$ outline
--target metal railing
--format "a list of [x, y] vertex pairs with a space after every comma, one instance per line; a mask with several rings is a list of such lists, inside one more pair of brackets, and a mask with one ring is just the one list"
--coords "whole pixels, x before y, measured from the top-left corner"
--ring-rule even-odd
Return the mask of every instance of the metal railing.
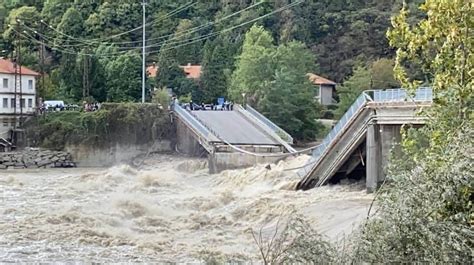
[[428, 101], [432, 101], [433, 96], [431, 88], [418, 88], [413, 95], [409, 93], [403, 89], [398, 89], [376, 90], [370, 92], [373, 93], [373, 101], [376, 102], [398, 102], [396, 101], [402, 102], [406, 101], [407, 102], [413, 101], [417, 102]]
[[322, 142], [317, 148], [313, 150], [312, 155], [306, 166], [301, 169], [298, 173], [299, 176], [306, 176], [317, 164], [329, 147], [338, 136], [347, 129], [348, 123], [356, 117], [356, 114], [364, 108], [368, 102], [401, 102], [408, 101], [406, 102], [414, 101], [419, 102], [428, 101], [432, 101], [433, 96], [431, 88], [419, 88], [412, 96], [403, 89], [374, 90], [364, 91], [356, 100], [341, 118], [326, 137], [324, 138]]
[[247, 103], [246, 108], [246, 110], [257, 119], [263, 123], [276, 133], [279, 137], [285, 141], [290, 144], [293, 144], [293, 140], [292, 136], [285, 131], [267, 118], [260, 113], [249, 105]]
[[198, 133], [208, 141], [211, 140], [212, 132], [207, 128], [200, 122], [190, 113], [186, 110], [184, 109], [180, 106], [176, 104], [174, 104], [172, 108], [177, 115], [178, 115], [190, 126]]

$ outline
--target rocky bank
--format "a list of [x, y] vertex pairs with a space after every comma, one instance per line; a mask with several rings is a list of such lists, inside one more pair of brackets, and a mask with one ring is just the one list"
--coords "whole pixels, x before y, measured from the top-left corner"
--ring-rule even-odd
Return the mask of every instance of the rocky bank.
[[0, 153], [0, 169], [7, 169], [38, 168], [65, 167], [75, 167], [75, 163], [73, 162], [71, 154], [67, 152], [61, 151], [39, 150], [30, 149], [25, 151]]

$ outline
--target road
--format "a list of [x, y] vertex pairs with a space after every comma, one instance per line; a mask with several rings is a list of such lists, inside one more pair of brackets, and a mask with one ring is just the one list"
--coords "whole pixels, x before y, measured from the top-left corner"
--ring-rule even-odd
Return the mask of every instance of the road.
[[262, 145], [281, 145], [278, 141], [264, 133], [263, 130], [246, 119], [236, 111], [193, 111], [194, 114], [207, 126], [217, 133], [219, 137], [232, 144]]

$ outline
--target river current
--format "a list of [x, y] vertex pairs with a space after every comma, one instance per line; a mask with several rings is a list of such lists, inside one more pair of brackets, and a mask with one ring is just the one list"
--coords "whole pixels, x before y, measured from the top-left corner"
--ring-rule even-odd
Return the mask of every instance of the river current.
[[256, 230], [285, 214], [295, 212], [306, 217], [318, 232], [322, 233], [328, 240], [335, 241], [350, 233], [366, 216], [372, 196], [367, 194], [360, 184], [326, 186], [306, 191], [292, 191], [298, 179], [295, 172], [283, 170], [303, 165], [307, 158], [303, 156], [278, 163], [269, 169], [262, 165], [247, 169], [226, 171], [218, 174], [209, 175], [203, 160], [157, 155], [147, 159], [140, 170], [124, 165], [107, 168], [86, 168], [0, 171], [0, 262], [201, 262], [210, 257], [220, 257], [226, 260], [258, 260], [258, 250], [252, 238], [251, 229]]

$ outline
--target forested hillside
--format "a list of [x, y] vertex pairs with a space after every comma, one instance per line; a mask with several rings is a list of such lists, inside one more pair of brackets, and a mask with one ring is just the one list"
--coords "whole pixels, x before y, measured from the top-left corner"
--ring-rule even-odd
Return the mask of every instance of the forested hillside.
[[[243, 0], [148, 0], [146, 7], [146, 58], [148, 66], [156, 62], [160, 70], [156, 79], [148, 78], [147, 83], [149, 100], [152, 87], [171, 87], [178, 96], [191, 95], [195, 101], [210, 101], [219, 96], [229, 96], [238, 102], [241, 90], [250, 90], [258, 108], [263, 111], [279, 107], [270, 105], [294, 94], [296, 88], [300, 93], [293, 102], [288, 102], [288, 115], [295, 118], [292, 128], [285, 127], [303, 138], [315, 137], [304, 132], [303, 124], [312, 123], [320, 114], [317, 106], [305, 101], [308, 97], [308, 83], [304, 79], [305, 71], [319, 74], [341, 84], [339, 97], [341, 104], [337, 113], [343, 113], [347, 104], [363, 89], [397, 87], [392, 73], [394, 51], [389, 47], [386, 35], [391, 16], [400, 10], [402, 0], [285, 0], [265, 1]], [[17, 52], [21, 52], [21, 63], [45, 74], [40, 83], [40, 96], [44, 98], [61, 98], [75, 103], [87, 99], [102, 101], [139, 101], [141, 94], [142, 4], [137, 0], [3, 0], [0, 4], [0, 20], [3, 33], [0, 37], [1, 56], [15, 58]], [[189, 64], [203, 65], [201, 78], [198, 83], [185, 78], [178, 66]], [[251, 77], [259, 84], [255, 87], [242, 88]], [[294, 108], [297, 104], [311, 107], [312, 111]], [[277, 122], [286, 118], [273, 115]], [[255, 45], [263, 45], [262, 50], [257, 50]], [[248, 32], [255, 25], [261, 26], [253, 28], [255, 32]], [[252, 33], [256, 39], [251, 41]]]

